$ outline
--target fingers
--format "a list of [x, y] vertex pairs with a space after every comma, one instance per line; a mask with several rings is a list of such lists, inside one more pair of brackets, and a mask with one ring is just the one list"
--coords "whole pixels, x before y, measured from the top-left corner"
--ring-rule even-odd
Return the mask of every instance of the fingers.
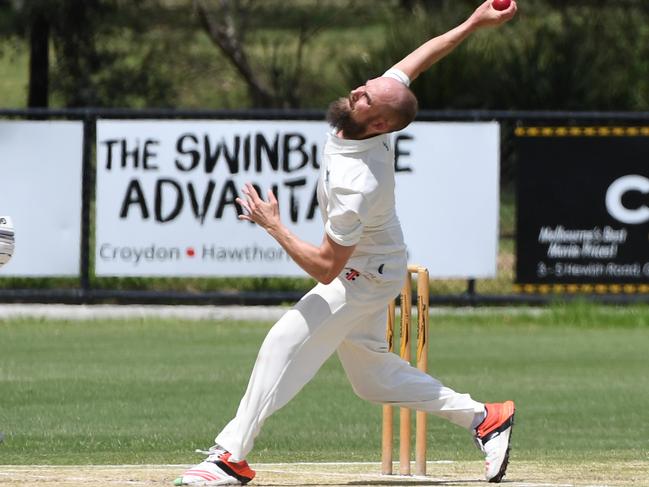
[[[246, 183], [242, 189], [242, 193], [245, 194], [248, 200], [248, 206], [252, 208], [253, 207], [258, 205], [264, 203], [264, 202], [259, 195], [255, 187], [251, 183]], [[277, 204], [277, 200], [271, 188], [267, 192], [267, 202], [273, 204]]]
[[516, 14], [517, 10], [517, 5], [516, 1], [512, 1], [512, 3], [510, 6], [509, 10], [511, 11], [511, 16], [510, 18], [514, 16]]
[[238, 219], [254, 222], [256, 222], [259, 215], [265, 211], [263, 205], [269, 205], [272, 207], [278, 207], [278, 202], [271, 188], [267, 192], [267, 202], [264, 202], [259, 195], [255, 187], [250, 183], [246, 183], [241, 191], [246, 196], [235, 198], [236, 203], [242, 207], [243, 214], [238, 215]]
[[277, 205], [278, 203], [276, 198], [272, 190], [270, 188], [267, 192], [267, 201], [273, 205]]
[[235, 198], [235, 200], [239, 206], [240, 206], [243, 211], [243, 213], [242, 214], [238, 216], [239, 220], [245, 220], [252, 221], [252, 218], [250, 218], [250, 215], [252, 215], [252, 211], [248, 202], [240, 198]]
[[243, 188], [242, 191], [253, 203], [258, 204], [262, 202], [262, 201], [254, 186], [250, 183], [246, 183]]
[[245, 214], [239, 215], [239, 219], [250, 221], [254, 221], [252, 217], [255, 210], [257, 206], [261, 201], [257, 192], [255, 188], [250, 183], [246, 183], [242, 189], [242, 193], [247, 197], [245, 199], [238, 196], [235, 200], [242, 208]]
[[495, 0], [486, 0], [473, 14], [478, 26], [483, 27], [497, 26], [505, 23], [511, 20], [516, 15], [517, 9], [517, 5], [516, 1], [512, 0], [508, 8], [504, 10], [498, 10], [494, 7], [493, 2]]
[[504, 10], [499, 12], [500, 15], [502, 19], [504, 19], [508, 20], [512, 18], [513, 18], [517, 11], [517, 5], [515, 0], [513, 0], [508, 8]]
[[512, 18], [513, 18], [517, 11], [517, 6], [516, 1], [512, 0], [512, 1], [509, 7], [505, 10], [501, 12], [500, 11], [502, 18], [503, 18], [508, 20]]

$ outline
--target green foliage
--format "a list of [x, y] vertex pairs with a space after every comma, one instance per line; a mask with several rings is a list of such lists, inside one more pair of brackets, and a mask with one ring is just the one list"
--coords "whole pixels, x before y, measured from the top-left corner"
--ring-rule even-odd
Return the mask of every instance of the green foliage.
[[[640, 3], [608, 2], [597, 5], [592, 2], [563, 2], [550, 4], [545, 0], [531, 0], [520, 3], [519, 14], [514, 21], [497, 29], [480, 32], [421, 77], [413, 86], [422, 108], [432, 109], [609, 110], [649, 110], [646, 75], [649, 70], [649, 12]], [[412, 13], [386, 13], [384, 42], [373, 45], [361, 56], [352, 57], [345, 62], [348, 83], [353, 84], [377, 75], [427, 39], [442, 33], [462, 20], [470, 10], [465, 2], [444, 2], [435, 12], [416, 7]]]
[[152, 25], [145, 20], [151, 13], [151, 7], [146, 8], [145, 2], [124, 3], [113, 0], [95, 0], [84, 2], [67, 0], [60, 2], [52, 12], [53, 24], [53, 41], [55, 58], [52, 81], [53, 92], [61, 98], [66, 106], [142, 107], [150, 105], [171, 106], [174, 101], [173, 79], [168, 75], [168, 66], [165, 61], [168, 45], [164, 40], [151, 34]]
[[13, 40], [0, 44], [0, 107], [5, 108], [18, 108], [26, 106], [27, 94], [27, 81], [26, 77], [28, 61], [28, 53], [24, 44]]
[[152, 14], [157, 12], [158, 2], [141, 0], [134, 2], [124, 2], [117, 0], [44, 0], [37, 2], [16, 2], [0, 6], [2, 17], [13, 19], [10, 30], [4, 23], [0, 23], [0, 35], [12, 36], [16, 39], [29, 38], [29, 32], [35, 18], [45, 17], [49, 26], [50, 48], [50, 93], [55, 105], [74, 107], [82, 106], [113, 107], [172, 106], [176, 100], [174, 84], [176, 80], [170, 73], [168, 57], [170, 45], [164, 37], [156, 36], [155, 24], [151, 23]]
[[[215, 433], [231, 418], [243, 393], [259, 347], [271, 323], [191, 321], [128, 320], [75, 322], [21, 319], [0, 321], [0, 423], [6, 439], [0, 446], [0, 464], [84, 464], [191, 463], [197, 459], [192, 450], [209, 446]], [[649, 378], [646, 372], [646, 351], [649, 346], [649, 326], [646, 307], [613, 308], [581, 305], [544, 310], [531, 308], [433, 311], [429, 369], [448, 386], [471, 393], [476, 400], [491, 401], [513, 398], [518, 408], [513, 454], [515, 459], [554, 462], [646, 460], [647, 416], [645, 405], [649, 399]], [[355, 397], [337, 360], [334, 356], [297, 397], [267, 421], [251, 458], [253, 462], [284, 461], [379, 461], [380, 408]], [[466, 431], [433, 417], [429, 422], [429, 460], [477, 460], [481, 458]]]
[[[644, 1], [554, 0], [527, 0], [519, 2], [519, 15], [510, 25], [479, 33], [412, 85], [424, 109], [482, 109], [649, 110], [649, 9]], [[54, 106], [94, 106], [216, 108], [254, 107], [251, 95], [239, 73], [202, 31], [190, 0], [87, 0], [43, 0], [38, 2], [0, 1], [0, 36], [23, 40], [19, 50], [24, 53], [31, 18], [44, 10], [51, 24], [52, 98]], [[250, 10], [239, 22], [244, 49], [259, 79], [278, 99], [275, 105], [323, 109], [333, 98], [371, 77], [377, 76], [427, 39], [444, 32], [463, 21], [477, 4], [476, 0], [326, 0], [297, 0], [289, 2], [272, 1], [240, 3]], [[12, 63], [11, 47], [5, 42], [0, 50], [2, 63]], [[0, 106], [13, 103], [2, 98]], [[26, 72], [20, 84], [27, 86]]]

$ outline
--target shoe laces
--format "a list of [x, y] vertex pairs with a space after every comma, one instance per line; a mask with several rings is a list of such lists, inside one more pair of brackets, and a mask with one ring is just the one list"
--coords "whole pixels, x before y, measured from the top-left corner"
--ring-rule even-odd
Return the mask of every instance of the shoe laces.
[[198, 449], [195, 450], [195, 453], [200, 453], [198, 454], [206, 455], [209, 457], [215, 456], [219, 456], [227, 451], [224, 448], [217, 444], [211, 446], [208, 450]]
[[473, 436], [474, 444], [475, 442], [476, 447], [484, 453], [486, 453], [483, 443], [479, 437], [476, 430], [476, 432]]

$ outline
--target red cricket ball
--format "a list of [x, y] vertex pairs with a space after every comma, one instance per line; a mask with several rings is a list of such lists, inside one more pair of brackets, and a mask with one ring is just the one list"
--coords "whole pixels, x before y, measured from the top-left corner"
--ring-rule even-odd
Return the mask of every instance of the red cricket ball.
[[508, 9], [511, 4], [511, 0], [492, 0], [492, 6], [495, 10], [499, 10], [500, 11]]

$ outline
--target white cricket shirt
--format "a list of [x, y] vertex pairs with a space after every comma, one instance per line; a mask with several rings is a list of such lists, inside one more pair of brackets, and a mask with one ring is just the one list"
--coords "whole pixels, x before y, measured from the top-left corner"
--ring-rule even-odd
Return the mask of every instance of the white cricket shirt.
[[357, 245], [347, 265], [361, 272], [389, 279], [403, 279], [406, 248], [400, 223], [395, 210], [395, 187], [394, 154], [389, 135], [384, 134], [362, 140], [341, 139], [331, 132], [325, 145], [318, 191], [318, 199], [327, 235], [337, 243], [344, 246]]
[[[395, 193], [394, 152], [389, 135], [385, 134], [362, 140], [343, 139], [330, 132], [324, 150], [324, 156], [318, 188], [318, 201], [327, 233], [332, 240], [343, 246], [357, 245], [346, 266], [366, 274], [386, 279], [402, 279], [407, 265], [406, 247], [395, 206]], [[382, 74], [409, 86], [410, 80], [406, 73], [393, 68]]]

